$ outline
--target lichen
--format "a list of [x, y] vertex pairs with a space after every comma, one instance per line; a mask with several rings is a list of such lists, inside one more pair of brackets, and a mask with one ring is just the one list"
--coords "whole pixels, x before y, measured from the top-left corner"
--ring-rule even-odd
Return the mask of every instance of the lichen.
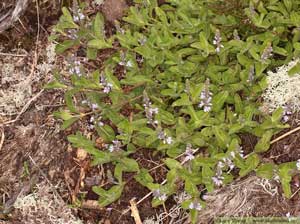
[[291, 75], [288, 74], [291, 69], [299, 63], [299, 59], [295, 59], [290, 62], [286, 65], [280, 66], [282, 67], [277, 68], [275, 72], [269, 71], [267, 73], [267, 80], [268, 86], [262, 96], [264, 100], [263, 107], [267, 109], [270, 113], [280, 107], [284, 108], [284, 107], [288, 106], [295, 112], [300, 110], [300, 74], [298, 73]]

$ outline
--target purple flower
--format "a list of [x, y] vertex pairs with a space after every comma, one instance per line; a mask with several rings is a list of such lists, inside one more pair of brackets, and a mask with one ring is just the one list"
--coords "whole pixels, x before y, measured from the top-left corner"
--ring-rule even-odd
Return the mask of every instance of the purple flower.
[[117, 151], [121, 150], [122, 145], [121, 141], [117, 140], [113, 140], [112, 142], [113, 144], [108, 145], [108, 150], [111, 152]]
[[165, 201], [167, 199], [167, 195], [164, 193], [162, 193], [159, 189], [155, 189], [157, 190], [152, 191], [152, 193], [154, 197], [155, 198], [161, 201]]
[[264, 50], [261, 56], [261, 60], [264, 62], [268, 59], [273, 55], [273, 49], [271, 44], [270, 42]]
[[100, 79], [100, 83], [103, 87], [103, 92], [107, 94], [110, 92], [111, 92], [113, 85], [111, 83], [107, 82], [107, 80], [105, 76], [103, 75], [105, 74], [101, 74]]
[[218, 29], [217, 28], [213, 42], [214, 45], [216, 45], [216, 52], [218, 53], [222, 50], [220, 49], [225, 47], [221, 44], [221, 42], [222, 40], [220, 30]]
[[201, 92], [200, 95], [200, 102], [198, 106], [199, 108], [203, 108], [204, 112], [208, 112], [211, 111], [212, 105], [211, 100], [212, 102], [212, 92], [209, 91], [209, 79], [207, 79], [204, 85], [204, 87]]
[[200, 211], [202, 208], [201, 204], [199, 202], [195, 201], [193, 203], [192, 201], [189, 205], [189, 209], [194, 209]]
[[152, 124], [154, 126], [159, 122], [155, 120], [154, 119], [154, 115], [159, 113], [159, 109], [155, 107], [152, 107], [152, 104], [146, 92], [144, 92], [143, 97], [143, 103], [144, 103], [143, 105], [145, 110], [145, 114], [148, 121], [148, 124]]

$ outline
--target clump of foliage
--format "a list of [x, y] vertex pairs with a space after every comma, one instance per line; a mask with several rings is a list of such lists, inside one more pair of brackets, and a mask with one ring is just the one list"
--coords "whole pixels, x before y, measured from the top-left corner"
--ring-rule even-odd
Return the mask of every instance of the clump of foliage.
[[[89, 119], [91, 130], [95, 130], [94, 139], [90, 140], [79, 132], [68, 137], [73, 146], [87, 150], [93, 157], [93, 165], [113, 163], [116, 185], [107, 190], [100, 187], [92, 188], [99, 196], [100, 206], [107, 206], [119, 198], [126, 182], [121, 175], [125, 172], [133, 172], [137, 181], [153, 193], [152, 206], [158, 206], [162, 204], [182, 186], [189, 197], [182, 203], [182, 207], [190, 211], [193, 222], [196, 222], [197, 214], [205, 204], [200, 198], [199, 189], [207, 189], [210, 193], [215, 188], [229, 183], [238, 177], [242, 177], [253, 171], [263, 178], [280, 180], [286, 197], [291, 197], [290, 180], [297, 171], [296, 161], [278, 165], [271, 163], [262, 163], [260, 153], [268, 151], [272, 136], [288, 126], [282, 122], [284, 108], [279, 108], [270, 115], [264, 113], [259, 110], [261, 95], [267, 86], [266, 72], [284, 64], [299, 56], [300, 50], [300, 1], [290, 0], [279, 1], [241, 0], [222, 1], [214, 0], [168, 0], [159, 7], [156, 0], [135, 0], [135, 5], [130, 8], [121, 25], [116, 23], [116, 33], [110, 37], [106, 36], [103, 17], [100, 13], [88, 16], [83, 13], [85, 5], [81, 5], [75, 10], [62, 9], [63, 14], [55, 28], [56, 35], [52, 37], [58, 42], [56, 52], [78, 52], [90, 61], [97, 61], [97, 54], [108, 48], [113, 52], [99, 70], [87, 72], [79, 60], [72, 63], [68, 80], [57, 75], [57, 80], [51, 83], [47, 88], [64, 88], [67, 108], [57, 112], [56, 116], [64, 120], [63, 129], [77, 121]], [[156, 183], [148, 170], [140, 166], [131, 156], [140, 149], [147, 149], [160, 154], [164, 157], [163, 161], [168, 168], [164, 184]], [[243, 152], [241, 135], [250, 134], [259, 138], [252, 152]], [[105, 143], [104, 148], [97, 148], [94, 142], [98, 134]]]

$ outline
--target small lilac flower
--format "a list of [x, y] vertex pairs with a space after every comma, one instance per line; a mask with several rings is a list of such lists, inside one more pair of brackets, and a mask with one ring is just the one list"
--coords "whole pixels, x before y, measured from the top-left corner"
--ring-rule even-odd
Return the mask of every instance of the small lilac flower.
[[92, 117], [91, 115], [90, 120], [91, 123], [95, 121], [95, 117], [93, 115]]
[[75, 60], [73, 65], [69, 68], [69, 73], [74, 74], [80, 77], [81, 76], [82, 76], [81, 68], [81, 64], [80, 61], [76, 60]]
[[125, 34], [125, 30], [121, 28], [120, 23], [117, 21], [116, 20], [115, 25], [116, 29], [118, 33]]
[[127, 62], [126, 61], [126, 54], [122, 51], [121, 50], [120, 56], [120, 60], [119, 65], [124, 66], [125, 66]]
[[164, 193], [160, 193], [162, 192], [158, 189], [157, 189], [153, 191], [152, 192], [152, 193], [154, 197], [155, 198], [161, 201], [165, 201], [167, 199], [167, 195]]
[[107, 94], [110, 92], [111, 92], [113, 85], [111, 83], [107, 82], [107, 80], [105, 76], [103, 75], [105, 74], [101, 74], [100, 79], [100, 83], [103, 87], [103, 92]]
[[250, 84], [252, 84], [255, 78], [255, 68], [252, 64], [249, 69], [249, 72], [247, 82]]
[[201, 204], [199, 202], [195, 201], [193, 203], [192, 201], [189, 205], [189, 209], [192, 209], [190, 210], [194, 209], [200, 211], [202, 208]]
[[173, 143], [173, 141], [172, 137], [168, 136], [167, 135], [163, 130], [159, 130], [158, 135], [157, 134], [158, 139], [162, 140], [164, 144], [169, 144], [169, 145]]
[[165, 139], [163, 141], [164, 144], [169, 144], [169, 145], [173, 143], [173, 141], [172, 137], [168, 136], [170, 137], [168, 137]]
[[216, 45], [216, 52], [218, 53], [222, 50], [220, 49], [225, 47], [221, 44], [221, 42], [222, 40], [220, 30], [218, 29], [217, 28], [213, 42], [214, 45]]
[[296, 166], [299, 171], [300, 169], [300, 159], [298, 159], [296, 163]]
[[194, 153], [194, 149], [192, 149], [192, 146], [189, 142], [186, 147], [185, 156], [184, 162], [185, 161], [190, 161], [194, 159], [195, 158]]
[[112, 142], [113, 144], [108, 145], [108, 150], [111, 152], [117, 151], [121, 150], [122, 145], [121, 141], [117, 140], [113, 140]]
[[221, 177], [212, 177], [212, 179], [213, 183], [217, 186], [222, 186], [223, 185], [223, 181], [224, 177], [220, 176]]
[[147, 40], [147, 38], [143, 36], [143, 38], [142, 36], [139, 40], [138, 38], [138, 41], [142, 47], [143, 46], [146, 44]]
[[240, 38], [237, 30], [235, 29], [233, 33], [234, 40], [240, 40]]
[[99, 108], [99, 105], [96, 103], [92, 103], [91, 106], [92, 110], [95, 110]]
[[261, 60], [264, 62], [268, 59], [273, 55], [273, 49], [271, 43], [268, 44], [268, 45], [264, 50], [261, 56]]
[[144, 92], [143, 95], [143, 100], [144, 104], [143, 105], [145, 110], [145, 114], [148, 121], [148, 124], [152, 124], [154, 126], [159, 122], [155, 120], [154, 119], [154, 115], [159, 113], [159, 109], [155, 107], [156, 108], [152, 107], [152, 104], [149, 97], [148, 96], [146, 92]]
[[289, 119], [292, 114], [292, 110], [291, 106], [287, 105], [285, 106], [283, 106], [284, 112], [283, 110], [282, 120], [285, 124], [288, 120], [289, 122]]
[[207, 79], [205, 83], [204, 87], [200, 94], [200, 102], [198, 106], [199, 108], [203, 108], [204, 112], [209, 112], [211, 109], [212, 105], [211, 100], [212, 102], [212, 94], [209, 90], [209, 79]]
[[133, 67], [133, 64], [129, 59], [126, 63], [126, 67]]
[[73, 9], [72, 7], [73, 14], [73, 18], [74, 22], [78, 22], [85, 19], [85, 15], [81, 12], [83, 11], [77, 6], [79, 5], [75, 3], [74, 5], [73, 3]]
[[77, 30], [73, 29], [70, 29], [67, 31], [67, 35], [69, 38], [74, 40], [78, 38]]

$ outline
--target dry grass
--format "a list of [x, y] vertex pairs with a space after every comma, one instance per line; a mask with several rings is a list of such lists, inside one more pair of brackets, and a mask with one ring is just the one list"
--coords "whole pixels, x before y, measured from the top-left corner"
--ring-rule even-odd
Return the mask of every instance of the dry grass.
[[226, 187], [219, 189], [205, 196], [207, 207], [201, 211], [199, 217], [200, 223], [211, 223], [215, 217], [229, 217], [266, 216], [284, 216], [289, 207], [287, 202], [282, 195], [278, 193], [277, 183], [274, 181], [268, 181], [255, 176], [248, 176], [246, 179], [234, 182]]

